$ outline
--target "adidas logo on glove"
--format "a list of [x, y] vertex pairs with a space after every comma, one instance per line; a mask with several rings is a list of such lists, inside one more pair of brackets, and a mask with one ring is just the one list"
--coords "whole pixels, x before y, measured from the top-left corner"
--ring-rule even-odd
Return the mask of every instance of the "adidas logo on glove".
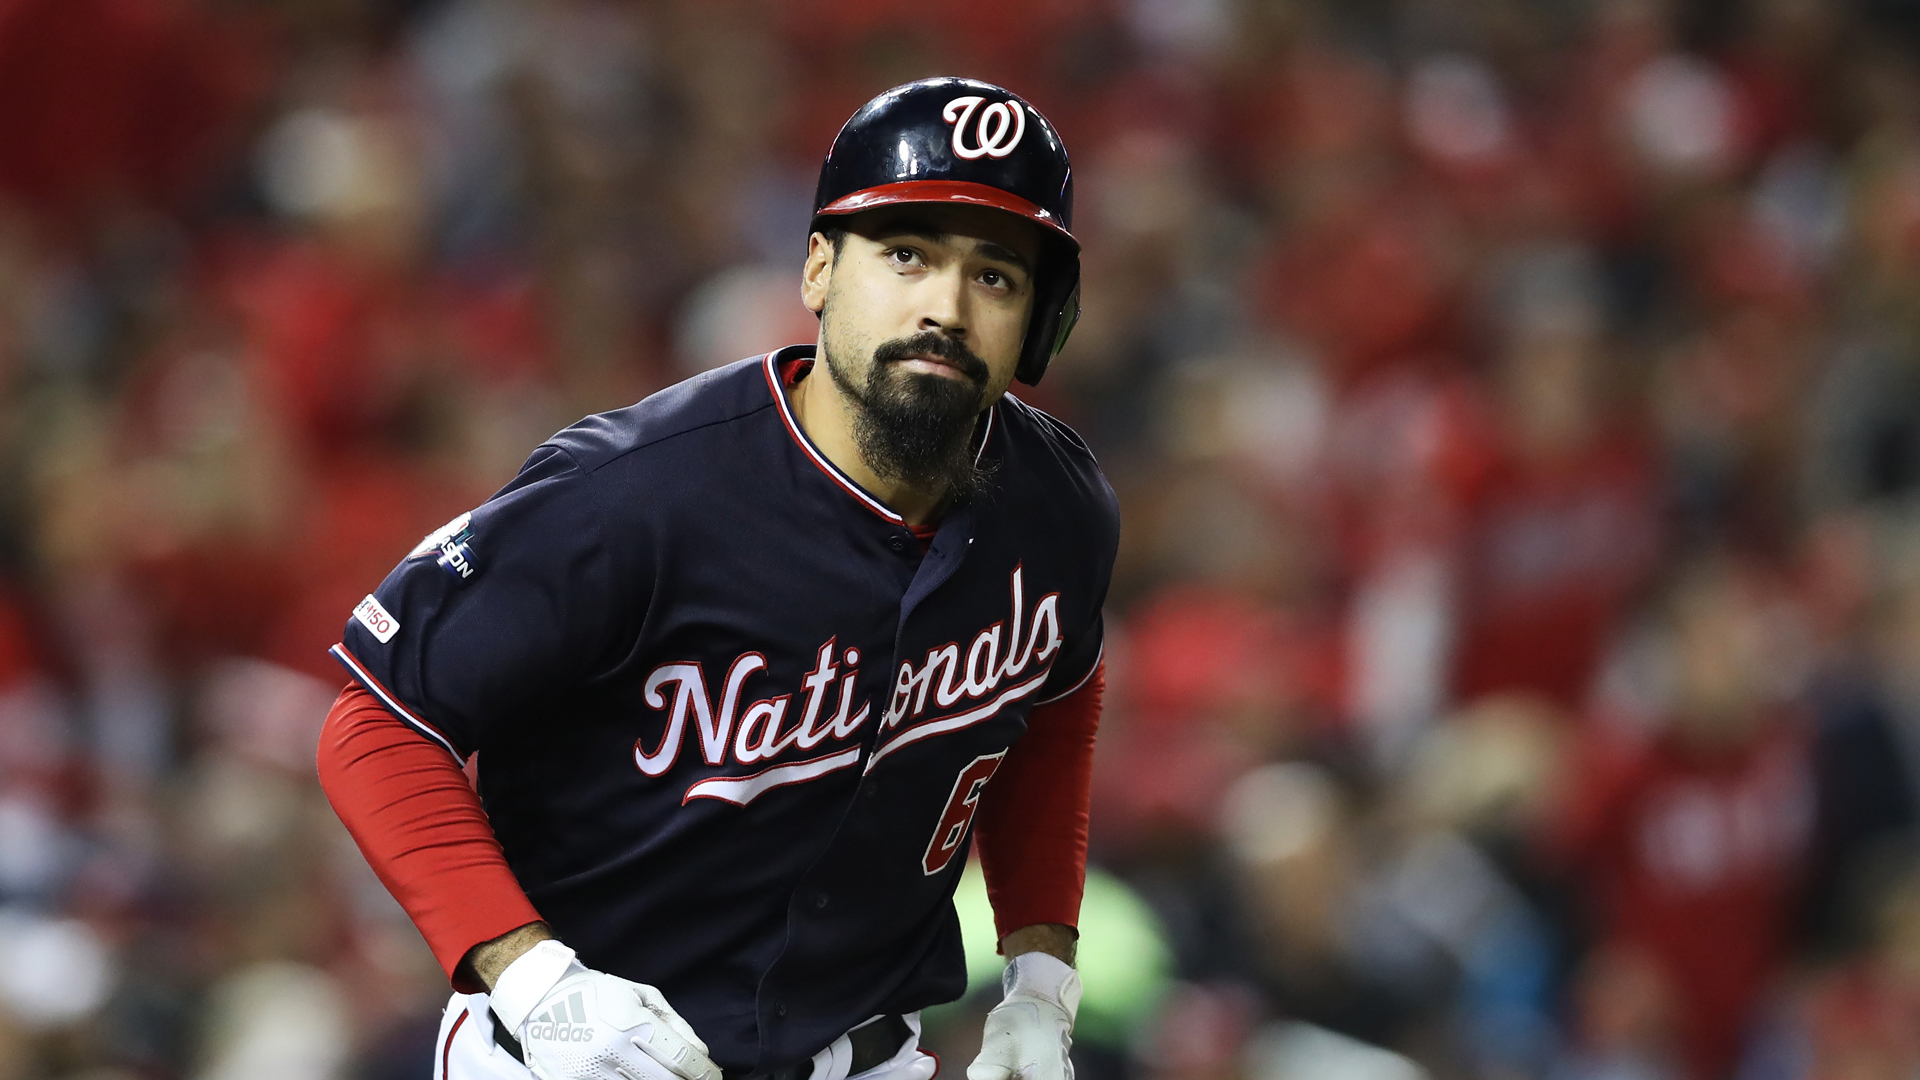
[[507, 1031], [517, 1033], [529, 1071], [541, 1080], [694, 1080], [723, 1080], [722, 1073], [691, 1026], [670, 1007], [657, 988], [586, 968], [564, 944], [544, 939], [510, 963], [494, 982], [489, 999], [491, 1010]]
[[577, 992], [552, 1007], [550, 1011], [544, 1012], [529, 1019], [524, 1028], [524, 1039], [579, 1043], [592, 1041], [593, 1029], [588, 1023], [581, 992]]

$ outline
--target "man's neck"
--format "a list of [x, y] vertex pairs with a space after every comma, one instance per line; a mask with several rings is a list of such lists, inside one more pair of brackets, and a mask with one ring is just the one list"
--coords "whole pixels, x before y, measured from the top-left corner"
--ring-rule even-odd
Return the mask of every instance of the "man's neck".
[[928, 491], [897, 480], [883, 479], [871, 469], [860, 452], [854, 432], [855, 406], [824, 368], [825, 362], [823, 353], [810, 376], [785, 389], [796, 420], [817, 449], [854, 482], [899, 513], [909, 525], [926, 525], [935, 519], [945, 499], [946, 491]]

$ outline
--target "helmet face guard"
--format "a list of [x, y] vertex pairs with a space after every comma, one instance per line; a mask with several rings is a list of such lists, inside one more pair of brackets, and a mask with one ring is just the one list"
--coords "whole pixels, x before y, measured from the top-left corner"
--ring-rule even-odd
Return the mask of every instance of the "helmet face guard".
[[1040, 266], [1036, 270], [1034, 307], [1014, 377], [1036, 385], [1079, 319], [1080, 246], [1071, 233], [1072, 175], [1066, 151], [1051, 123], [1018, 96], [991, 84], [961, 78], [936, 78], [898, 86], [869, 101], [841, 128], [823, 164], [814, 202], [813, 231], [825, 227], [826, 219], [904, 203], [942, 203], [986, 206], [1019, 216], [1039, 225], [1045, 242]]

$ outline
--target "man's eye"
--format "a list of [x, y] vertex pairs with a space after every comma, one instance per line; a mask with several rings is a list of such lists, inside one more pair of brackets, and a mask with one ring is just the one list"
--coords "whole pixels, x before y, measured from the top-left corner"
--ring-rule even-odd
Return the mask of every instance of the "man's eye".
[[987, 270], [982, 273], [981, 278], [982, 283], [994, 288], [1009, 287], [1011, 283], [1005, 275], [996, 270]]
[[920, 263], [920, 253], [910, 248], [894, 248], [887, 253], [889, 258], [900, 266], [911, 266]]

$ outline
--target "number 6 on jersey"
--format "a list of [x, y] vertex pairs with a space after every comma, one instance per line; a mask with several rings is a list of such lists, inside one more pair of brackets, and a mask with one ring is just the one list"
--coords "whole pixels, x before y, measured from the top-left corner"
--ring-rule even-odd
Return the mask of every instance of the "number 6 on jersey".
[[1008, 752], [1003, 750], [994, 754], [977, 757], [961, 770], [923, 859], [923, 870], [929, 876], [938, 873], [948, 865], [966, 837], [968, 828], [977, 810], [980, 795]]

